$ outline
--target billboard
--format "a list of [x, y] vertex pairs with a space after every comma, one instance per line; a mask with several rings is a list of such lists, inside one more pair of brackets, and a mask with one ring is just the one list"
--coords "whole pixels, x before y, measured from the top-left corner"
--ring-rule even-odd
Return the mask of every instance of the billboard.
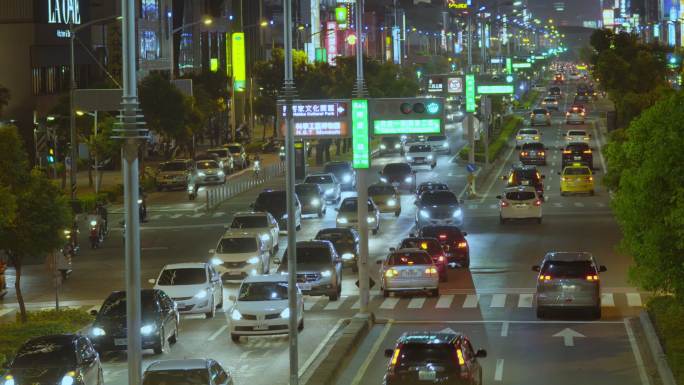
[[462, 77], [451, 77], [447, 79], [447, 92], [451, 94], [459, 94], [463, 93], [464, 88], [463, 79]]
[[450, 9], [468, 9], [468, 7], [472, 5], [472, 0], [447, 0], [447, 7]]
[[338, 55], [337, 28], [337, 23], [334, 21], [328, 21], [326, 24], [326, 36], [327, 60], [328, 64], [335, 67], [335, 59]]
[[[349, 137], [350, 117], [350, 104], [349, 100], [294, 100], [292, 107], [292, 114], [294, 122], [294, 135], [299, 138], [344, 137]], [[279, 129], [282, 136], [286, 135], [286, 107], [281, 100], [277, 102], [277, 116]]]
[[615, 12], [614, 9], [604, 9], [602, 12], [603, 27], [611, 27], [613, 26], [615, 22], [614, 17]]

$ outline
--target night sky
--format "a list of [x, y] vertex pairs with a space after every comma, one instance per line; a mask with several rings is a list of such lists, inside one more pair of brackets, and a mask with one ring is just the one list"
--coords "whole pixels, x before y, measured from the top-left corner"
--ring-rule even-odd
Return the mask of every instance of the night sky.
[[[598, 20], [600, 17], [600, 0], [528, 0], [528, 3], [535, 17], [541, 17], [545, 19], [551, 18], [555, 20], [566, 20], [569, 25], [582, 25], [582, 20]], [[565, 2], [565, 10], [561, 13], [555, 11], [553, 5], [556, 2]]]

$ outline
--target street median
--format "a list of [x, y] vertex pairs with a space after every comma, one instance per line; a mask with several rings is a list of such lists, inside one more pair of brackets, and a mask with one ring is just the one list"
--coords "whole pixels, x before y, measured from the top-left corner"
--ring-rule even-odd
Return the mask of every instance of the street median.
[[[505, 116], [502, 128], [496, 136], [492, 138], [489, 147], [489, 161], [492, 162], [498, 157], [506, 146], [509, 140], [522, 125], [524, 120], [522, 117], [514, 115]], [[475, 147], [475, 161], [481, 163], [485, 163], [485, 158], [484, 145], [483, 141], [477, 141]], [[460, 159], [467, 160], [469, 155], [470, 150], [469, 146], [464, 146], [459, 153]]]

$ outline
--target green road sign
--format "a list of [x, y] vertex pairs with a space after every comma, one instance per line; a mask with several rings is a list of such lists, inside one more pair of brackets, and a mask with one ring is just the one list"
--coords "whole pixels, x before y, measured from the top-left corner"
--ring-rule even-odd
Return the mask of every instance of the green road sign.
[[532, 67], [532, 64], [528, 62], [526, 63], [513, 63], [512, 66], [513, 69], [530, 68]]
[[477, 94], [514, 94], [514, 86], [510, 84], [506, 84], [504, 85], [479, 85], [477, 88]]
[[513, 70], [512, 63], [512, 59], [510, 58], [506, 58], [506, 73], [508, 74], [512, 74]]
[[373, 135], [397, 135], [404, 134], [408, 135], [429, 134], [441, 134], [441, 123], [440, 119], [418, 119], [414, 120], [373, 120]]
[[475, 112], [476, 108], [475, 95], [476, 88], [475, 87], [475, 78], [474, 74], [468, 74], [465, 76], [465, 80], [466, 108], [466, 112]]
[[368, 100], [362, 99], [358, 99], [356, 100], [352, 100], [352, 105], [351, 109], [352, 113], [352, 164], [355, 169], [368, 169], [370, 166], [370, 154], [369, 131], [369, 115]]

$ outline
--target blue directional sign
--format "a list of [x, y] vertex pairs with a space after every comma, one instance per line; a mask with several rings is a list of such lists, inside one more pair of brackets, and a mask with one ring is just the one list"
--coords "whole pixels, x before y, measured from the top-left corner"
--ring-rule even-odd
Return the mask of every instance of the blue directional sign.
[[474, 173], [476, 170], [476, 165], [472, 163], [468, 163], [466, 166], [466, 170], [470, 173]]

